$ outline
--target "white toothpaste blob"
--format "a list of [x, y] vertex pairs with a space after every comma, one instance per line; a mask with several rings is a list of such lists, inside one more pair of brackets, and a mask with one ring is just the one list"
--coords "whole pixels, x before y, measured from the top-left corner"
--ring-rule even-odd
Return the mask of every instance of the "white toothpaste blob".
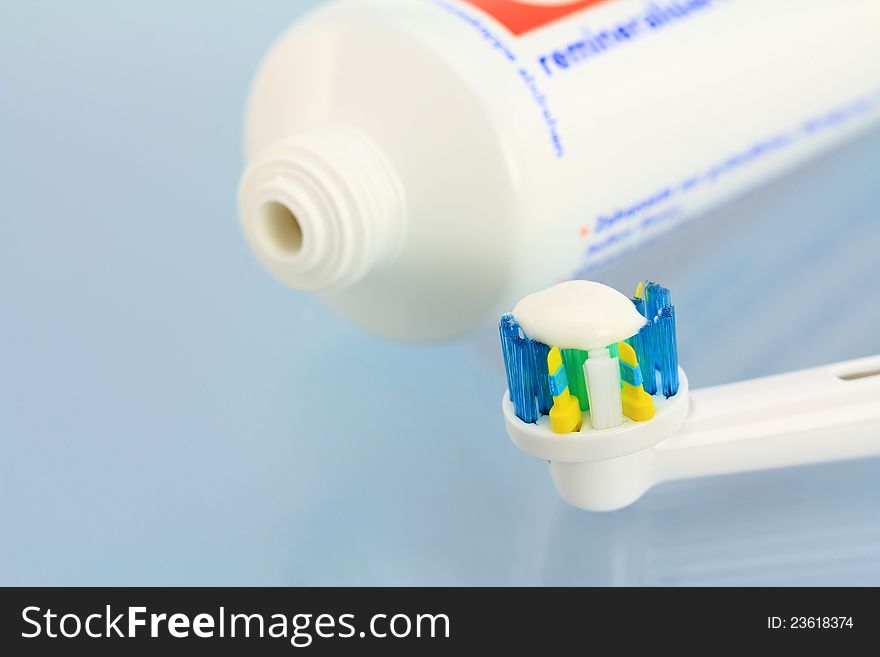
[[514, 308], [513, 315], [527, 336], [542, 343], [562, 349], [577, 349], [587, 351], [607, 346], [630, 337], [638, 332], [647, 321], [636, 309], [631, 300], [617, 290], [596, 282], [580, 280], [574, 280], [561, 283], [523, 298]]

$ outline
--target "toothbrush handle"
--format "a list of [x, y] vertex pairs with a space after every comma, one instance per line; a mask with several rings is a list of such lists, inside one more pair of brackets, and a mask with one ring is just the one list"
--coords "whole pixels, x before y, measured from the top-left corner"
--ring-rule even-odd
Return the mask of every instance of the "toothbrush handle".
[[880, 455], [880, 355], [771, 377], [691, 391], [689, 416], [682, 431], [654, 447], [656, 478], [660, 481]]

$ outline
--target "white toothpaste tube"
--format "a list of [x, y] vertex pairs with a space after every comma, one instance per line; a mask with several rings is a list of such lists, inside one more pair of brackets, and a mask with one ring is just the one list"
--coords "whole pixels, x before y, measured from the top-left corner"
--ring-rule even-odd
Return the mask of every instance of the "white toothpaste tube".
[[344, 315], [377, 332], [400, 339], [435, 340], [453, 337], [483, 321], [492, 322], [519, 297], [563, 279], [578, 277], [707, 209], [775, 176], [870, 126], [880, 115], [880, 4], [875, 0], [801, 0], [583, 0], [572, 2], [493, 0], [334, 0], [300, 21], [278, 40], [260, 67], [249, 97], [245, 127], [246, 168], [238, 196], [244, 234], [263, 265], [285, 284], [318, 292]]

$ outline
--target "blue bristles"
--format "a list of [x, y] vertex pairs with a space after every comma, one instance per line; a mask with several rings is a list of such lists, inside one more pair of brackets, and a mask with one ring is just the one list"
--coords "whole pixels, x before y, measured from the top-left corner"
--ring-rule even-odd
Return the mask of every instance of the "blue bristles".
[[517, 416], [524, 422], [533, 423], [537, 421], [541, 414], [548, 414], [552, 404], [549, 388], [547, 365], [548, 346], [530, 339], [522, 332], [520, 327], [511, 314], [506, 314], [502, 317], [499, 327], [510, 398]]
[[648, 281], [644, 287], [644, 299], [634, 298], [633, 302], [637, 310], [646, 317], [647, 323], [636, 336], [630, 339], [630, 343], [636, 352], [642, 374], [644, 390], [652, 395], [658, 393], [656, 373], [659, 369], [663, 393], [668, 397], [674, 395], [678, 389], [678, 363], [675, 336], [674, 310], [671, 304], [671, 295], [668, 289], [654, 282]]
[[513, 376], [512, 367], [512, 357], [511, 353], [514, 339], [518, 336], [518, 329], [515, 328], [515, 323], [512, 314], [503, 314], [499, 323], [499, 331], [508, 387], [512, 400], [513, 394], [515, 377]]
[[658, 317], [655, 321], [659, 328], [658, 333], [658, 350], [657, 354], [664, 396], [669, 397], [673, 396], [678, 392], [679, 386], [677, 345], [674, 306], [666, 305], [658, 310]]
[[648, 282], [645, 286], [645, 317], [650, 321], [654, 319], [661, 308], [671, 304], [670, 290], [654, 282]]
[[640, 314], [644, 316], [645, 314], [645, 303], [643, 298], [638, 297], [634, 297], [631, 299], [637, 311]]
[[657, 392], [655, 363], [656, 359], [657, 345], [656, 326], [654, 322], [650, 321], [641, 328], [637, 337], [642, 349], [641, 358], [638, 350], [636, 350], [637, 356], [642, 374], [644, 391], [653, 396]]
[[538, 406], [538, 410], [541, 415], [548, 415], [553, 405], [553, 401], [549, 385], [549, 380], [547, 360], [550, 349], [549, 345], [533, 340], [529, 339], [529, 343], [531, 352], [531, 366], [535, 383], [535, 393]]

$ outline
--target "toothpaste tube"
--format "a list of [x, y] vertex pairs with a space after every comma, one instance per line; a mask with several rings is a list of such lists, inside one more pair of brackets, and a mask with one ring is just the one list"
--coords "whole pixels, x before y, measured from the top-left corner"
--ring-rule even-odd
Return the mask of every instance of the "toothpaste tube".
[[779, 0], [581, 0], [572, 2], [495, 0], [335, 0], [298, 22], [277, 41], [259, 68], [249, 98], [245, 126], [246, 167], [238, 193], [242, 229], [257, 257], [273, 275], [292, 286], [315, 291], [343, 314], [378, 333], [406, 340], [437, 340], [452, 337], [497, 314], [520, 296], [563, 279], [581, 277], [688, 219], [787, 170], [873, 124], [880, 116], [880, 5], [874, 1]]

